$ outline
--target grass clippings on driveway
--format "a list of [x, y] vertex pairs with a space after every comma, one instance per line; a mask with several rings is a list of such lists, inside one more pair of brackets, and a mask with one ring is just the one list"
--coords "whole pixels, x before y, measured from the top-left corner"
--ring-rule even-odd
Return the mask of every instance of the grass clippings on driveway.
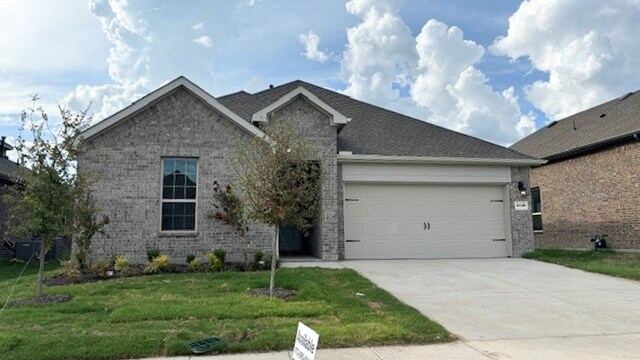
[[[443, 328], [353, 271], [315, 268], [278, 269], [277, 286], [297, 290], [298, 295], [287, 300], [250, 296], [248, 290], [268, 286], [269, 272], [238, 272], [153, 275], [74, 285], [45, 288], [45, 294], [73, 295], [73, 300], [62, 304], [34, 305], [5, 309], [0, 315], [0, 359], [115, 359], [188, 354], [185, 344], [191, 341], [216, 336], [227, 341], [226, 352], [269, 351], [292, 349], [298, 320], [304, 322], [320, 334], [320, 348], [327, 348], [390, 344], [420, 344], [453, 340], [452, 336]], [[4, 296], [13, 285], [22, 265], [0, 261], [0, 293]], [[18, 300], [33, 297], [36, 272], [31, 268], [19, 281], [13, 299]]]
[[636, 280], [640, 280], [640, 253], [630, 252], [598, 251], [563, 250], [549, 249], [540, 249], [533, 252], [523, 255], [527, 258], [557, 264], [569, 267], [602, 274], [631, 279]]

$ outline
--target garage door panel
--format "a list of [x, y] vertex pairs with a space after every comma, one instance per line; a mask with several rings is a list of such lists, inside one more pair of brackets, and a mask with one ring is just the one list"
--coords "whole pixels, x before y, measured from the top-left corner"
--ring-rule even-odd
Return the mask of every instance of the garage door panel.
[[362, 258], [453, 258], [476, 257], [503, 257], [507, 255], [506, 241], [493, 241], [505, 239], [504, 213], [503, 192], [503, 186], [484, 186], [478, 185], [466, 186], [378, 184], [345, 184], [345, 198], [354, 198], [358, 201], [345, 202], [345, 239], [354, 241], [345, 243], [345, 257], [349, 259]]

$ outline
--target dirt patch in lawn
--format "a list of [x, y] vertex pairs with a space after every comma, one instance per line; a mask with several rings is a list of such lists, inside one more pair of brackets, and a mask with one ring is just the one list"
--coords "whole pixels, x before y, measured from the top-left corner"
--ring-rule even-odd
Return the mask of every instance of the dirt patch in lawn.
[[8, 307], [19, 307], [37, 304], [47, 304], [64, 303], [69, 301], [74, 297], [71, 295], [50, 295], [28, 299], [12, 301], [7, 304]]
[[[297, 296], [297, 290], [278, 288], [274, 288], [273, 295], [274, 297], [282, 299], [287, 299]], [[249, 294], [253, 296], [257, 296], [270, 297], [270, 288], [258, 288], [250, 291], [249, 290]]]

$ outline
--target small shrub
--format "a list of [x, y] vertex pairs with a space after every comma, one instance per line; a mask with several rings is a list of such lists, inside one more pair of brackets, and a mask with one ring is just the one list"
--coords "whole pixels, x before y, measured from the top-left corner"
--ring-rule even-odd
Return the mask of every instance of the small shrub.
[[192, 262], [192, 261], [196, 259], [196, 256], [193, 254], [188, 254], [186, 257], [186, 263], [188, 264]]
[[265, 262], [263, 261], [264, 257], [264, 253], [262, 251], [258, 251], [254, 253], [254, 260], [252, 266], [253, 271], [257, 271], [265, 269]]
[[148, 249], [147, 252], [147, 257], [149, 262], [152, 262], [156, 257], [160, 256], [160, 252], [159, 249]]
[[67, 261], [60, 260], [61, 265], [58, 271], [58, 274], [68, 279], [73, 280], [79, 279], [82, 275], [79, 264], [74, 260], [65, 260]]
[[191, 261], [188, 262], [187, 266], [188, 270], [192, 272], [196, 272], [200, 270], [201, 266], [202, 265], [200, 260], [199, 259], [194, 257]]
[[215, 249], [213, 253], [223, 264], [226, 262], [226, 251], [222, 249]]
[[114, 269], [119, 272], [125, 272], [129, 270], [131, 266], [130, 262], [125, 256], [121, 255], [115, 258], [114, 263]]
[[212, 271], [217, 272], [224, 271], [224, 265], [217, 256], [213, 253], [207, 253], [205, 256], [209, 261], [210, 262], [209, 266], [209, 270]]
[[109, 264], [103, 261], [96, 261], [91, 264], [89, 269], [92, 275], [99, 278], [103, 278], [107, 277], [106, 274], [109, 268]]
[[152, 259], [150, 263], [145, 266], [144, 272], [148, 274], [158, 273], [169, 270], [170, 266], [170, 260], [168, 255], [158, 255]]

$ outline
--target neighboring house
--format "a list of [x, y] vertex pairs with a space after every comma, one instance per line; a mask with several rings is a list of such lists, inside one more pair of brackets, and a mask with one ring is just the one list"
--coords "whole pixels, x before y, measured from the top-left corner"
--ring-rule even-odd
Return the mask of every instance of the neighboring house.
[[547, 164], [532, 169], [531, 174], [532, 193], [535, 199], [533, 203], [533, 219], [536, 247], [573, 248], [591, 248], [590, 238], [597, 234], [606, 234], [608, 244], [616, 248], [629, 249], [640, 249], [640, 204], [637, 200], [640, 190], [640, 92], [631, 93], [558, 121], [551, 122], [541, 129], [516, 143], [511, 148], [524, 154], [548, 160]]
[[[237, 176], [231, 160], [236, 142], [263, 135], [261, 128], [266, 122], [288, 117], [295, 121], [297, 134], [311, 145], [312, 155], [309, 160], [319, 163], [324, 175], [321, 187], [321, 202], [314, 228], [306, 238], [290, 227], [282, 229], [281, 255], [306, 255], [326, 260], [376, 258], [461, 258], [518, 256], [533, 249], [532, 219], [529, 211], [514, 210], [514, 201], [528, 201], [529, 174], [529, 167], [544, 162], [500, 146], [399, 114], [302, 81], [295, 81], [252, 94], [243, 91], [215, 98], [185, 78], [179, 77], [85, 131], [85, 149], [80, 158], [79, 169], [99, 175], [95, 189], [98, 205], [112, 219], [106, 229], [108, 236], [96, 236], [92, 243], [91, 253], [94, 258], [107, 258], [115, 254], [123, 254], [135, 261], [144, 261], [147, 249], [156, 247], [180, 263], [189, 253], [201, 256], [212, 249], [224, 248], [232, 259], [241, 259], [241, 248], [232, 229], [211, 218], [214, 213], [212, 183], [216, 179], [222, 184], [236, 185]], [[274, 229], [253, 223], [247, 237], [251, 251], [270, 251]]]
[[8, 158], [7, 152], [14, 149], [11, 145], [6, 142], [6, 137], [3, 135], [0, 139], [0, 258], [13, 258], [15, 255], [15, 241], [8, 233], [9, 228], [8, 219], [8, 207], [3, 198], [9, 187], [15, 184], [15, 176], [18, 169], [19, 165]]

